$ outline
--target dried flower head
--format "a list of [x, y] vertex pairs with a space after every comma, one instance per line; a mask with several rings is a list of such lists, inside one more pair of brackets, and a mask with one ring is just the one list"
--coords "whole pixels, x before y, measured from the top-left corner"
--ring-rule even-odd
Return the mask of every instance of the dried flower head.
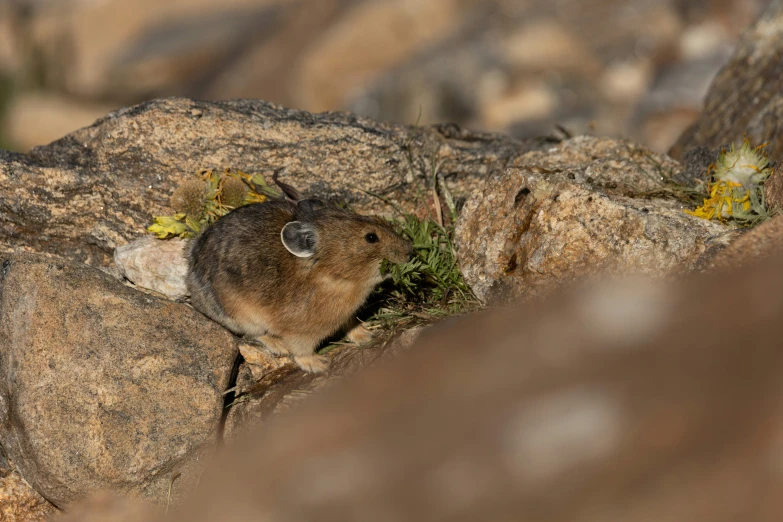
[[202, 229], [237, 207], [252, 203], [263, 203], [269, 194], [278, 198], [277, 192], [267, 184], [261, 174], [248, 174], [235, 169], [226, 168], [221, 172], [215, 169], [202, 169], [196, 173], [197, 178], [183, 182], [173, 193], [170, 200], [170, 205], [176, 212], [174, 216], [157, 216], [148, 230], [160, 238], [177, 237], [188, 238], [197, 236]]
[[223, 206], [232, 208], [236, 208], [244, 204], [246, 198], [249, 192], [248, 188], [242, 180], [234, 176], [227, 176], [222, 181], [220, 195], [220, 201]]
[[171, 207], [178, 213], [183, 213], [193, 220], [199, 220], [204, 216], [207, 199], [207, 184], [202, 181], [190, 179], [184, 182], [175, 190], [171, 197], [170, 202]]

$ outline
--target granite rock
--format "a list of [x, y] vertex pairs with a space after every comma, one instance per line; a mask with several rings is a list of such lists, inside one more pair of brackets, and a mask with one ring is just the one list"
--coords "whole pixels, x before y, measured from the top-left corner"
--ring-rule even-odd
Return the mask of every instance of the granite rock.
[[97, 269], [36, 256], [24, 255], [4, 258], [0, 320], [0, 441], [26, 481], [47, 499], [61, 508], [95, 490], [104, 489], [166, 503], [170, 484], [174, 501], [198, 479], [205, 457], [217, 442], [224, 397], [237, 353], [231, 334], [186, 306], [135, 291]]
[[390, 213], [392, 208], [367, 192], [390, 198], [409, 210], [423, 210], [427, 202], [414, 196], [430, 189], [432, 168], [437, 164], [455, 197], [463, 196], [492, 172], [499, 172], [519, 155], [538, 146], [533, 142], [524, 142], [500, 135], [477, 133], [446, 125], [414, 128], [409, 126], [381, 123], [347, 114], [330, 113], [319, 115], [284, 108], [258, 100], [206, 102], [172, 98], [124, 108], [49, 145], [22, 154], [0, 151], [0, 251], [31, 251], [49, 253], [96, 266], [110, 266], [114, 248], [143, 235], [153, 216], [173, 214], [168, 201], [177, 185], [203, 168], [232, 168], [264, 174], [271, 183], [271, 173], [282, 168], [281, 179], [307, 194], [345, 201], [362, 213]]
[[457, 223], [456, 240], [461, 271], [479, 299], [485, 302], [501, 302], [534, 295], [562, 286], [572, 281], [607, 271], [663, 276], [694, 269], [701, 255], [710, 247], [728, 244], [730, 227], [684, 214], [682, 202], [650, 195], [666, 190], [666, 184], [681, 168], [675, 161], [628, 142], [581, 137], [563, 143], [545, 152], [533, 152], [521, 158], [502, 176], [493, 179], [469, 198]]

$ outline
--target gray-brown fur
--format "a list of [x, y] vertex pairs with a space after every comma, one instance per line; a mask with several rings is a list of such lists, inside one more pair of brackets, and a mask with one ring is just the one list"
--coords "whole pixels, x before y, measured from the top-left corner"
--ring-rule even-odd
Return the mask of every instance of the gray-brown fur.
[[[411, 251], [410, 243], [399, 237], [388, 223], [376, 218], [363, 216], [314, 200], [299, 201], [273, 201], [241, 207], [224, 216], [194, 240], [188, 254], [189, 270], [187, 282], [194, 307], [235, 333], [258, 339], [275, 354], [290, 353], [302, 369], [314, 372], [325, 371], [327, 360], [312, 353], [320, 342], [347, 325], [377, 283], [381, 282], [380, 265], [384, 258], [396, 263], [406, 261]], [[349, 338], [360, 339], [367, 337], [367, 331], [358, 330]], [[375, 234], [376, 242], [368, 242], [368, 234]], [[299, 257], [292, 252], [300, 248], [304, 251], [297, 254], [310, 257]], [[286, 226], [286, 236], [280, 236]]]

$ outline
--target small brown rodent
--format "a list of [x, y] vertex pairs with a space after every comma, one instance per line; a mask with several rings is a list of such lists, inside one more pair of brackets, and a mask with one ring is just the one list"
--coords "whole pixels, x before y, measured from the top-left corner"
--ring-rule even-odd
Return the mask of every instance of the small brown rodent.
[[[278, 200], [239, 207], [221, 218], [196, 238], [189, 249], [187, 285], [195, 308], [235, 333], [260, 340], [274, 355], [290, 354], [299, 367], [308, 372], [318, 373], [328, 369], [328, 358], [313, 353], [321, 341], [347, 326], [377, 283], [383, 280], [380, 270], [382, 260], [400, 263], [407, 261], [412, 250], [411, 244], [396, 234], [390, 225], [378, 218], [361, 216], [315, 199], [307, 199], [297, 202]], [[368, 331], [359, 325], [347, 333], [350, 341], [361, 342], [371, 337]]]

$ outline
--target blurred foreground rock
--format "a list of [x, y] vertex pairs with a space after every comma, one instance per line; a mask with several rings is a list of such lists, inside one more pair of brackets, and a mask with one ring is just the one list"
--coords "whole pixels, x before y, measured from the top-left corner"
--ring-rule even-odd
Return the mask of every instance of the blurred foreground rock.
[[423, 329], [415, 327], [396, 332], [390, 336], [386, 333], [369, 344], [361, 346], [339, 346], [328, 352], [331, 367], [327, 376], [316, 376], [298, 371], [297, 366], [287, 358], [276, 357], [252, 345], [241, 343], [239, 347], [244, 359], [239, 369], [234, 402], [229, 409], [225, 424], [224, 437], [229, 440], [269, 419], [271, 415], [286, 411], [305, 398], [367, 368], [392, 359], [409, 349]]
[[68, 515], [64, 517], [60, 514], [51, 518], [51, 522], [65, 521], [69, 518], [76, 517], [82, 522], [140, 522], [144, 520], [149, 520], [158, 515], [165, 512], [165, 508], [155, 506], [136, 498], [125, 497], [106, 491], [102, 491], [93, 494], [73, 508], [67, 511]]
[[237, 351], [231, 334], [186, 306], [139, 293], [94, 268], [33, 256], [7, 257], [3, 262], [2, 296], [0, 308], [0, 442], [25, 479], [59, 508], [93, 491], [104, 488], [165, 503], [174, 477], [180, 474], [170, 491], [175, 499], [198, 479], [205, 455], [217, 442], [224, 398]]
[[783, 215], [778, 215], [750, 229], [741, 231], [737, 238], [726, 248], [702, 259], [703, 268], [727, 272], [735, 268], [748, 265], [752, 265], [755, 261], [783, 253]]
[[783, 159], [783, 95], [783, 73], [783, 0], [771, 0], [760, 18], [743, 35], [731, 59], [720, 71], [713, 80], [705, 100], [701, 116], [679, 139], [670, 151], [672, 155], [679, 158], [691, 148], [702, 146], [714, 148], [734, 143], [741, 144], [746, 135], [755, 146], [768, 142], [767, 151], [773, 160]]
[[[783, 504], [778, 493], [783, 484], [780, 457], [783, 423], [781, 411], [783, 356], [778, 344], [783, 331], [783, 276], [780, 257], [738, 271], [664, 285], [635, 280], [577, 288], [567, 294], [518, 308], [477, 314], [426, 331], [406, 356], [357, 375], [271, 421], [226, 451], [219, 465], [206, 471], [194, 496], [167, 520], [209, 521], [280, 520], [325, 520], [452, 521], [507, 520], [640, 522], [649, 520], [776, 521], [783, 517]], [[728, 279], [743, 305], [734, 307], [726, 297]], [[76, 509], [66, 521], [84, 520]]]
[[485, 302], [503, 302], [557, 288], [571, 281], [596, 273], [617, 272], [661, 276], [692, 270], [706, 250], [727, 245], [733, 237], [730, 227], [684, 214], [682, 202], [650, 197], [666, 190], [666, 184], [679, 174], [681, 166], [669, 158], [628, 142], [579, 136], [546, 151], [529, 153], [521, 157], [501, 176], [492, 179], [468, 200], [457, 224], [456, 239], [461, 270], [477, 297]]

